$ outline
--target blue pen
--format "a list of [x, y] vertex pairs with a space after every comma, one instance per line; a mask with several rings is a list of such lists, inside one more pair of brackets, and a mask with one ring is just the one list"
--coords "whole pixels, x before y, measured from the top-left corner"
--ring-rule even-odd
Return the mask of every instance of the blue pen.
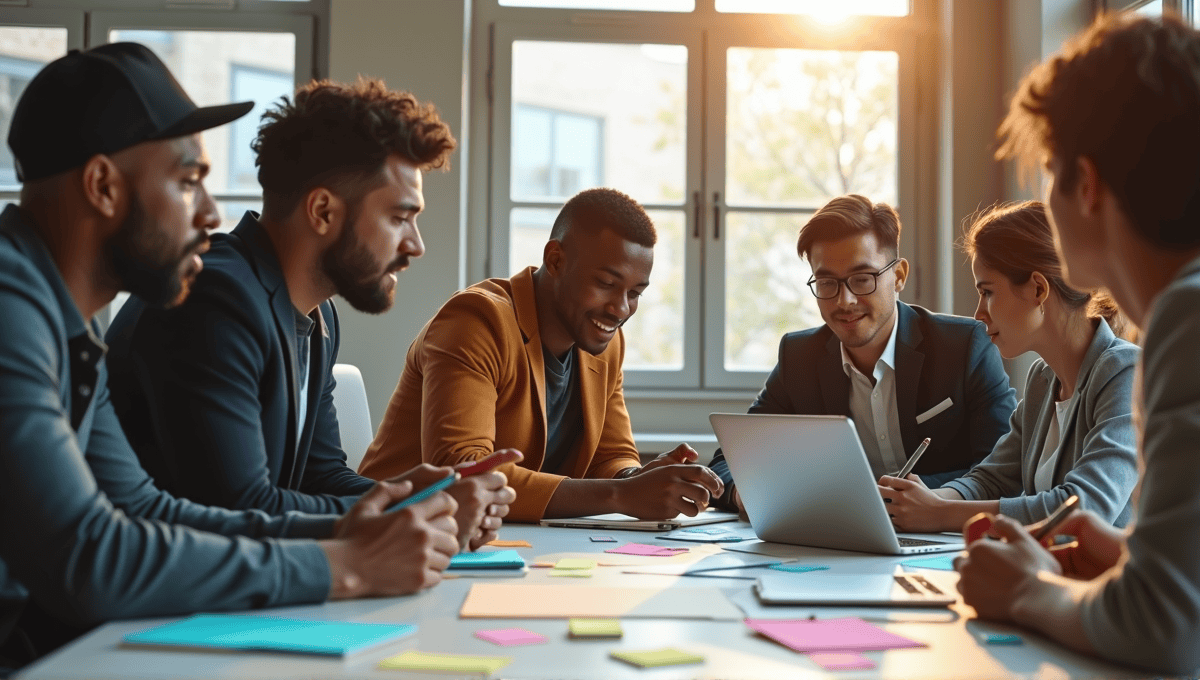
[[455, 482], [458, 478], [458, 473], [451, 473], [450, 475], [437, 481], [420, 491], [415, 493], [391, 506], [385, 512], [389, 513], [397, 511], [430, 498], [434, 494], [447, 488]]

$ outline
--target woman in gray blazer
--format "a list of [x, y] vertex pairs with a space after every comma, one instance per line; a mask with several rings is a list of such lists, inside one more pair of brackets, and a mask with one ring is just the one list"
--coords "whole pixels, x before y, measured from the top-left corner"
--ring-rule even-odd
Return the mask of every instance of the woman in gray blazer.
[[968, 519], [980, 511], [1006, 515], [1026, 524], [1045, 518], [1070, 495], [1079, 495], [1081, 506], [1122, 527], [1131, 516], [1130, 496], [1138, 478], [1131, 401], [1139, 347], [1116, 336], [1124, 322], [1108, 295], [1078, 291], [1066, 285], [1043, 203], [1033, 201], [991, 208], [975, 220], [960, 244], [970, 257], [979, 297], [975, 318], [986, 324], [989, 337], [1006, 359], [1031, 351], [1039, 355], [1028, 373], [1025, 395], [1012, 415], [1010, 432], [999, 440], [990, 454], [964, 476], [931, 491], [914, 474], [905, 479], [882, 477], [878, 484], [896, 528], [905, 531], [958, 531]]

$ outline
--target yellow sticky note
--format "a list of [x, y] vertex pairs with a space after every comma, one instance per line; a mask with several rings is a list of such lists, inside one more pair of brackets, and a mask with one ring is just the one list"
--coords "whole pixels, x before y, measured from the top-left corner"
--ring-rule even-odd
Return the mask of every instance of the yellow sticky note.
[[590, 569], [574, 569], [554, 568], [549, 571], [549, 576], [558, 577], [564, 577], [587, 578], [591, 577], [594, 572]]
[[491, 674], [510, 663], [512, 658], [440, 653], [431, 653], [411, 650], [401, 654], [385, 659], [378, 664], [381, 669], [470, 673], [480, 673]]
[[594, 569], [597, 565], [597, 561], [581, 558], [562, 558], [554, 565], [554, 569], [567, 570], [577, 569], [586, 570]]
[[520, 547], [533, 547], [528, 541], [522, 540], [503, 540], [497, 539], [487, 543], [488, 546], [505, 547], [513, 548]]
[[601, 619], [571, 618], [569, 622], [569, 635], [573, 638], [620, 638], [623, 634], [619, 619]]
[[703, 663], [705, 659], [699, 655], [672, 648], [662, 648], [664, 649], [641, 651], [611, 651], [609, 656], [643, 668], [676, 665]]

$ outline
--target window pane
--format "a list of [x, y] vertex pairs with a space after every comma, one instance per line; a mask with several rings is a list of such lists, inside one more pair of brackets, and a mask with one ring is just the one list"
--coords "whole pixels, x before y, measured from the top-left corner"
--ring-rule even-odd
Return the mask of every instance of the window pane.
[[693, 10], [695, 5], [695, 0], [498, 0], [501, 6], [584, 9], [689, 12]]
[[687, 51], [684, 46], [517, 41], [513, 43], [513, 111], [511, 193], [513, 200], [561, 202], [583, 189], [599, 186], [614, 187], [645, 203], [683, 203], [685, 166]]
[[67, 53], [67, 30], [63, 28], [19, 27], [0, 27], [0, 186], [15, 187], [19, 185], [16, 176], [14, 160], [7, 143], [12, 114], [21, 94], [34, 75], [47, 63]]
[[726, 202], [737, 205], [792, 206], [814, 208], [839, 195], [857, 193], [895, 206], [897, 191], [898, 100], [898, 54], [890, 52], [733, 48], [728, 50]]
[[910, 12], [910, 0], [839, 0], [835, 2], [828, 0], [716, 0], [716, 8], [718, 12], [733, 13], [783, 13], [806, 14], [833, 20], [855, 15], [907, 16]]
[[1156, 17], [1161, 17], [1164, 11], [1163, 0], [1154, 0], [1136, 9], [1136, 13], [1147, 16]]
[[115, 30], [110, 32], [110, 41], [137, 41], [148, 46], [164, 61], [188, 94], [199, 105], [204, 106], [251, 100], [255, 102], [255, 109], [234, 123], [203, 132], [205, 147], [212, 161], [212, 170], [205, 184], [212, 191], [259, 191], [250, 144], [256, 134], [259, 121], [263, 110], [294, 90], [295, 35], [290, 33], [140, 30]]
[[[654, 222], [658, 235], [650, 286], [643, 292], [637, 312], [624, 327], [626, 342], [625, 368], [631, 370], [681, 370], [683, 362], [685, 215], [682, 211], [649, 210], [648, 214]], [[529, 266], [540, 266], [544, 247], [559, 209], [516, 208], [511, 211], [509, 273], [514, 274]]]
[[726, 269], [725, 334], [725, 369], [732, 371], [769, 371], [776, 363], [780, 338], [787, 332], [818, 326], [823, 323], [815, 299], [806, 285], [812, 269], [797, 256], [796, 247], [797, 233], [809, 215], [788, 214], [739, 213], [730, 211], [725, 217], [725, 265]]

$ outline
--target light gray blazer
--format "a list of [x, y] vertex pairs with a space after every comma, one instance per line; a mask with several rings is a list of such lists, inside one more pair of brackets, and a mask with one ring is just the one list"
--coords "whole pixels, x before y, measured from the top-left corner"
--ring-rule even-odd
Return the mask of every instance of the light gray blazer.
[[1137, 518], [1128, 536], [1126, 556], [1122, 563], [1088, 584], [1080, 596], [1080, 615], [1086, 635], [1100, 656], [1172, 675], [1196, 675], [1200, 670], [1200, 257], [1183, 267], [1177, 276], [1155, 299], [1145, 326], [1141, 410], [1141, 438], [1142, 478], [1136, 497]]
[[1025, 394], [1010, 419], [1011, 430], [997, 442], [992, 452], [962, 477], [945, 483], [968, 500], [999, 500], [1000, 512], [1026, 524], [1043, 519], [1072, 494], [1079, 496], [1081, 507], [1092, 511], [1121, 528], [1129, 522], [1132, 512], [1130, 497], [1137, 480], [1136, 440], [1131, 401], [1140, 351], [1136, 345], [1115, 337], [1107, 323], [1101, 319], [1082, 363], [1076, 389], [1077, 397], [1064, 416], [1052, 489], [1037, 494], [1034, 490], [1034, 478], [1039, 458], [1055, 415], [1059, 380], [1044, 360], [1037, 359], [1029, 370]]

